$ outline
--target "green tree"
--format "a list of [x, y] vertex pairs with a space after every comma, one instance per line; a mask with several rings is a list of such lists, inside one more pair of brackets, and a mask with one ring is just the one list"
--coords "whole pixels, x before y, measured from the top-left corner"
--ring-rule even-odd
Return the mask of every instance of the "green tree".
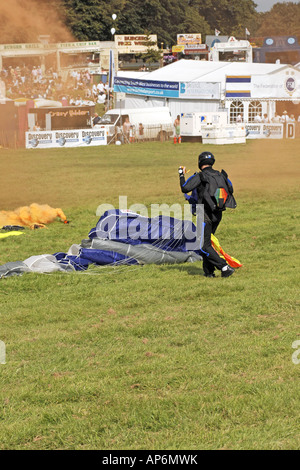
[[256, 36], [278, 36], [295, 35], [300, 37], [300, 5], [292, 2], [284, 3], [279, 3], [275, 4], [271, 10], [261, 15], [258, 28], [256, 32]]
[[139, 56], [143, 61], [144, 62], [149, 63], [147, 64], [158, 62], [161, 60], [162, 56], [162, 52], [155, 47], [156, 46], [156, 42], [152, 40], [148, 31], [145, 32], [146, 38], [143, 44], [147, 47], [147, 51], [145, 53], [139, 54]]
[[162, 41], [165, 46], [171, 46], [177, 42], [177, 33], [202, 33], [206, 34], [209, 30], [209, 25], [194, 7], [190, 5], [189, 0], [130, 0], [126, 0], [125, 6], [121, 12], [117, 30], [121, 34], [136, 34], [143, 33], [147, 30], [153, 34], [157, 34], [159, 45]]
[[60, 0], [64, 3], [66, 21], [67, 25], [78, 40], [111, 40], [110, 30], [113, 24], [111, 16], [113, 12], [119, 16], [114, 24], [117, 34], [144, 34], [147, 30], [152, 34], [157, 34], [159, 45], [162, 41], [166, 47], [177, 43], [177, 33], [201, 33], [204, 39], [207, 34], [213, 34], [215, 28], [219, 29], [223, 34], [240, 36], [245, 37], [245, 27], [249, 29], [254, 25], [259, 15], [255, 9], [255, 3], [251, 0]]
[[70, 29], [77, 40], [97, 40], [104, 41], [111, 40], [111, 29], [114, 25], [112, 18], [112, 14], [122, 10], [125, 4], [125, 0], [72, 0], [62, 0], [64, 7], [64, 11], [66, 24]]
[[250, 31], [260, 15], [255, 11], [256, 6], [255, 2], [251, 0], [207, 0], [203, 1], [199, 0], [190, 0], [190, 4], [196, 8], [199, 14], [203, 16], [210, 27], [210, 34], [214, 34], [215, 27], [224, 35], [240, 37], [244, 37], [246, 26]]

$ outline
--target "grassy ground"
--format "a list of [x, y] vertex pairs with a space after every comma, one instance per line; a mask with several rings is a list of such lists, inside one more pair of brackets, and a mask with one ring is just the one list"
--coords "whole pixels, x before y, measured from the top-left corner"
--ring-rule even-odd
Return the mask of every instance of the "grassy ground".
[[[245, 145], [207, 146], [217, 157], [216, 169], [226, 168], [234, 184], [238, 208], [225, 214], [217, 235], [224, 249], [242, 261], [244, 266], [229, 279], [207, 279], [202, 276], [201, 262], [190, 265], [128, 267], [83, 273], [42, 275], [32, 274], [0, 280], [0, 340], [5, 342], [7, 350], [6, 365], [0, 365], [0, 449], [258, 449], [299, 449], [299, 384], [300, 366], [292, 362], [292, 342], [300, 339], [299, 320], [299, 140], [293, 141], [252, 141]], [[71, 222], [68, 226], [56, 221], [43, 230], [27, 231], [24, 236], [0, 240], [0, 264], [26, 258], [32, 255], [67, 250], [74, 243], [79, 243], [97, 223], [96, 208], [103, 203], [118, 205], [119, 195], [127, 195], [129, 205], [136, 203], [184, 203], [178, 182], [177, 167], [182, 163], [193, 171], [197, 170], [197, 154], [205, 148], [196, 144], [147, 143], [134, 145], [79, 149], [0, 151], [0, 191], [1, 209], [8, 210], [36, 202], [62, 208]]]

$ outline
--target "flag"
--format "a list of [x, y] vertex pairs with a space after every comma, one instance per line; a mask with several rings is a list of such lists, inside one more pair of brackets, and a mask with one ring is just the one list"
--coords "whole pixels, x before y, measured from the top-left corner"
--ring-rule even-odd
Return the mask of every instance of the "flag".
[[248, 29], [246, 27], [245, 29], [245, 34], [250, 36], [250, 33]]
[[220, 31], [216, 29], [215, 30], [215, 36], [218, 36], [220, 33]]
[[109, 61], [109, 88], [113, 88], [114, 84], [115, 67], [114, 58], [114, 51], [112, 50], [110, 50]]

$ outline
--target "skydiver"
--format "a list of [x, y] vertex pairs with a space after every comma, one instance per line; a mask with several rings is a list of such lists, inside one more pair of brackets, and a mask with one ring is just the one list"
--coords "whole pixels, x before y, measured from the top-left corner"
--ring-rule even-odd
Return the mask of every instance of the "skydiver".
[[[185, 167], [179, 167], [178, 171], [180, 179], [181, 192], [186, 193], [196, 190], [198, 199], [197, 204], [204, 204], [204, 230], [203, 245], [201, 248], [201, 252], [203, 259], [203, 266], [204, 276], [212, 278], [215, 277], [215, 269], [221, 270], [221, 277], [230, 277], [235, 271], [214, 249], [211, 243], [211, 234], [215, 233], [222, 218], [222, 212], [225, 208], [220, 209], [214, 204], [209, 196], [209, 188], [218, 176], [224, 174], [231, 187], [227, 186], [228, 193], [233, 191], [231, 183], [227, 178], [227, 175], [223, 169], [221, 174], [212, 168], [215, 162], [214, 154], [207, 152], [202, 152], [198, 158], [198, 164], [200, 171], [189, 178], [185, 181]], [[233, 207], [237, 206], [231, 193], [230, 196], [233, 205], [227, 207]]]

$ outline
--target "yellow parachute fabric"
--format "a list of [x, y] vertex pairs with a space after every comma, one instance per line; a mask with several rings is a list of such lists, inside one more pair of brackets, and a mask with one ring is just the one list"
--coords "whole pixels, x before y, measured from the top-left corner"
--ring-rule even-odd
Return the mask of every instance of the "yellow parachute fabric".
[[242, 265], [239, 260], [236, 259], [224, 252], [224, 251], [220, 245], [220, 244], [217, 238], [212, 234], [211, 237], [211, 243], [213, 247], [218, 253], [221, 257], [223, 257], [230, 266], [234, 268], [242, 267]]
[[0, 233], [0, 239], [2, 239], [12, 236], [18, 236], [24, 234], [24, 232], [15, 231], [11, 231], [11, 232], [4, 233]]
[[21, 207], [13, 211], [0, 211], [0, 227], [7, 225], [17, 225], [26, 227], [30, 227], [34, 224], [48, 224], [54, 221], [58, 216], [64, 223], [67, 220], [65, 215], [61, 209], [57, 208], [55, 209], [46, 204], [45, 205], [41, 205], [34, 203], [29, 206]]

